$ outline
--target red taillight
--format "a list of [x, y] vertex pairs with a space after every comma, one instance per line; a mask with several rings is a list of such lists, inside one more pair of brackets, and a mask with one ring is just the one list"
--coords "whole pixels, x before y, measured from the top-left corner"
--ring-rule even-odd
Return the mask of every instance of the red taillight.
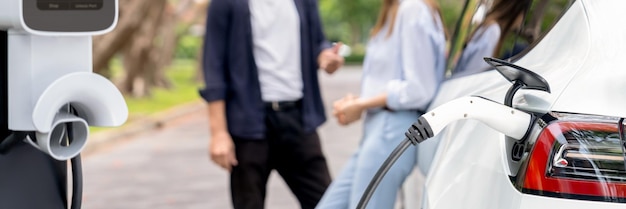
[[539, 136], [532, 150], [525, 173], [523, 185], [523, 191], [534, 194], [577, 199], [587, 199], [616, 202], [623, 202], [626, 197], [626, 169], [625, 158], [617, 124], [613, 123], [591, 122], [563, 122], [557, 121], [547, 126]]

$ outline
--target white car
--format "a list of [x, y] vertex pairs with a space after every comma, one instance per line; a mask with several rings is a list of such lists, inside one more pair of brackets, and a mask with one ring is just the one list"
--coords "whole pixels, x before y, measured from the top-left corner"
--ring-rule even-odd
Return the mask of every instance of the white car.
[[[515, 58], [512, 64], [528, 70], [539, 76], [537, 82], [545, 81], [550, 88], [542, 89], [529, 85], [513, 94], [509, 94], [513, 108], [534, 116], [531, 125], [519, 124], [510, 119], [511, 114], [494, 111], [481, 112], [484, 117], [496, 118], [502, 126], [516, 126], [527, 134], [520, 140], [513, 138], [479, 120], [460, 120], [445, 124], [445, 128], [419, 146], [419, 153], [427, 153], [435, 149], [433, 162], [423, 162], [428, 157], [418, 156], [420, 169], [427, 174], [424, 185], [405, 184], [405, 187], [424, 187], [421, 205], [422, 209], [451, 209], [466, 208], [485, 209], [600, 208], [626, 208], [626, 139], [623, 120], [626, 116], [626, 22], [626, 0], [577, 0], [572, 4], [549, 32], [526, 52]], [[525, 77], [511, 67], [499, 66], [500, 71], [492, 70], [446, 81], [441, 87], [438, 95], [431, 105], [432, 109], [442, 106], [456, 99], [473, 95], [503, 104], [512, 83], [502, 75]], [[418, 199], [417, 192], [405, 194], [406, 199]], [[419, 208], [414, 205], [408, 208]]]

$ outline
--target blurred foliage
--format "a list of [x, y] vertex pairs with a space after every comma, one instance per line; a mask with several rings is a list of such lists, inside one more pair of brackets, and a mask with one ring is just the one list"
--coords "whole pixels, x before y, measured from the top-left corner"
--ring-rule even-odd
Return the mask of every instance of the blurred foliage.
[[378, 15], [378, 9], [381, 4], [381, 0], [320, 0], [320, 11], [323, 23], [324, 23], [326, 34], [328, 39], [334, 41], [342, 41], [351, 44], [363, 43], [369, 35], [370, 28], [373, 27]]
[[[340, 41], [351, 46], [353, 50], [351, 56], [346, 58], [347, 63], [361, 63], [365, 52], [365, 45], [369, 37], [370, 31], [377, 19], [382, 0], [320, 0], [319, 3], [321, 17], [324, 25], [324, 29], [327, 37], [330, 41]], [[438, 0], [441, 6], [443, 19], [448, 31], [452, 31], [452, 27], [455, 23], [457, 19], [464, 1], [462, 0]]]
[[157, 88], [155, 89], [151, 98], [126, 98], [126, 101], [129, 108], [130, 118], [146, 116], [162, 111], [179, 104], [197, 100], [199, 97], [198, 91], [199, 85], [196, 78], [196, 70], [197, 64], [195, 60], [191, 59], [177, 59], [167, 71], [166, 75], [172, 82], [173, 87], [171, 89]]
[[[167, 70], [167, 76], [172, 82], [173, 88], [169, 90], [158, 88], [154, 89], [153, 97], [139, 98], [126, 98], [130, 113], [130, 120], [147, 116], [167, 109], [177, 105], [199, 99], [197, 92], [199, 85], [197, 81], [197, 65], [196, 57], [202, 46], [202, 36], [190, 32], [189, 28], [179, 24], [176, 32], [181, 35], [176, 50], [176, 60]], [[335, 0], [320, 0], [320, 12], [327, 37], [330, 41], [340, 41], [352, 46], [352, 55], [346, 58], [346, 64], [361, 64], [364, 57], [365, 45], [369, 37], [369, 31], [376, 21], [378, 14], [378, 8], [383, 0], [347, 0], [343, 1]], [[437, 0], [440, 5], [443, 19], [449, 34], [452, 33], [459, 17], [465, 0]], [[551, 0], [541, 26], [541, 31], [546, 31], [551, 27], [572, 0]], [[123, 75], [119, 56], [111, 62], [112, 80], [119, 80]], [[505, 45], [509, 47], [513, 46], [513, 37]], [[101, 129], [95, 127], [96, 131]]]
[[176, 28], [176, 32], [178, 35], [178, 43], [175, 50], [175, 55], [174, 55], [176, 59], [196, 59], [199, 51], [203, 46], [203, 38], [204, 26], [202, 23], [202, 32], [194, 31], [198, 28], [194, 27], [195, 21], [190, 23], [179, 23]]
[[353, 56], [346, 58], [350, 60], [357, 59], [356, 62], [360, 62], [365, 50], [364, 46], [369, 36], [369, 32], [375, 23], [378, 15], [378, 9], [381, 4], [382, 0], [319, 0], [320, 14], [324, 25], [324, 29], [328, 40], [335, 42], [341, 41], [351, 46], [353, 50], [352, 52]]
[[203, 42], [202, 37], [185, 34], [186, 35], [181, 35], [178, 44], [176, 48], [175, 57], [178, 59], [195, 59], [199, 51], [202, 47]]
[[[348, 63], [357, 63], [361, 61], [365, 52], [365, 45], [369, 36], [369, 32], [375, 23], [378, 16], [380, 6], [383, 0], [320, 0], [320, 12], [327, 38], [332, 41], [341, 41], [353, 47], [352, 56], [346, 58]], [[453, 34], [455, 25], [460, 17], [465, 0], [437, 0], [440, 6], [443, 19], [448, 35]], [[549, 0], [549, 5], [541, 25], [541, 31], [545, 32], [561, 14], [566, 7], [570, 4], [572, 0]], [[512, 40], [505, 44], [510, 47], [513, 46]]]
[[[166, 74], [167, 78], [171, 80], [173, 86], [171, 89], [159, 88], [158, 87], [154, 89], [154, 94], [150, 97], [137, 98], [129, 97], [125, 98], [128, 105], [131, 118], [135, 117], [139, 117], [152, 114], [168, 108], [172, 106], [199, 98], [197, 91], [200, 85], [197, 78], [197, 62], [193, 59], [176, 59], [172, 65], [168, 67]], [[120, 80], [123, 75], [122, 62], [117, 58], [111, 62], [114, 80]]]
[[363, 61], [365, 56], [364, 53], [359, 53], [361, 54], [352, 54], [351, 56], [347, 57], [345, 57], [345, 64], [350, 65], [358, 65], [362, 64]]
[[[540, 25], [540, 35], [536, 41], [539, 41], [544, 34], [546, 34], [566, 10], [573, 2], [573, 0], [549, 0], [546, 10]], [[509, 35], [506, 39], [502, 47], [501, 53], [501, 58], [508, 58], [512, 56], [525, 50], [524, 46], [525, 47], [531, 44], [522, 38], [515, 35]], [[532, 16], [536, 5], [538, 0], [534, 0], [533, 7], [527, 16]], [[525, 20], [528, 21], [528, 18]]]
[[566, 8], [567, 9], [573, 2], [573, 0], [550, 0], [548, 7], [541, 25], [541, 31], [545, 31], [549, 29], [562, 14]]

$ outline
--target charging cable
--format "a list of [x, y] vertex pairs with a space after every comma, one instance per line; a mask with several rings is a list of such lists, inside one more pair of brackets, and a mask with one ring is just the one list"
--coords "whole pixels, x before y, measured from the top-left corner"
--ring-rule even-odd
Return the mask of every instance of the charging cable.
[[528, 133], [534, 120], [531, 114], [518, 110], [482, 97], [472, 96], [457, 99], [444, 104], [421, 116], [408, 130], [405, 134], [406, 138], [395, 148], [379, 169], [364, 192], [357, 206], [357, 209], [365, 209], [375, 190], [385, 175], [396, 161], [411, 144], [416, 145], [440, 133], [442, 129], [449, 124], [458, 120], [469, 119], [477, 120], [486, 125], [510, 137], [517, 139], [523, 139]]
[[[70, 160], [71, 164], [72, 172], [72, 192], [71, 205], [71, 209], [78, 209], [82, 208], [83, 184], [83, 180], [81, 156], [79, 152], [79, 154]], [[68, 123], [66, 127], [67, 141], [68, 144], [72, 144], [74, 136], [74, 132], [72, 123]], [[78, 112], [72, 105], [67, 105], [70, 113], [78, 116]]]

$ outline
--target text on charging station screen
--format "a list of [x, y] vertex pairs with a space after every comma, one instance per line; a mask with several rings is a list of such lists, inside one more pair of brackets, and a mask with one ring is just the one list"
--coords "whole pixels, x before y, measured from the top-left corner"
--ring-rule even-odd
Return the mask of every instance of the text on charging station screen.
[[37, 0], [37, 5], [38, 9], [43, 10], [98, 10], [102, 8], [103, 4], [103, 0]]

